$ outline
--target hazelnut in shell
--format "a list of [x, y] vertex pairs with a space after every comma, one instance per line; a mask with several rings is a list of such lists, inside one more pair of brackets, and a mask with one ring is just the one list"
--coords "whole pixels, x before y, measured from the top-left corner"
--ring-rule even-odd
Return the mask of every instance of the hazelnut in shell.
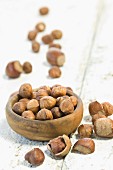
[[32, 87], [29, 83], [25, 83], [21, 85], [19, 89], [19, 95], [24, 98], [31, 98], [32, 96]]
[[47, 109], [44, 108], [42, 109], [37, 113], [36, 114], [36, 119], [39, 120], [49, 120], [53, 119], [53, 116], [51, 111]]

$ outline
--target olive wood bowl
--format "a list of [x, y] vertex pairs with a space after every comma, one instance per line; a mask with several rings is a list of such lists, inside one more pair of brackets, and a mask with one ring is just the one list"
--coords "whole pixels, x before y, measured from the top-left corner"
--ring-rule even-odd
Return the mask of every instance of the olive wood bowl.
[[69, 93], [76, 96], [78, 100], [78, 104], [77, 104], [76, 108], [73, 113], [57, 119], [41, 121], [42, 120], [30, 120], [22, 117], [14, 112], [12, 109], [13, 104], [18, 101], [18, 96], [16, 93], [10, 97], [6, 105], [6, 118], [8, 123], [13, 130], [17, 133], [27, 138], [32, 140], [45, 141], [49, 141], [49, 140], [62, 135], [64, 134], [66, 135], [70, 135], [70, 134], [75, 132], [81, 121], [83, 116], [83, 104], [81, 99], [76, 94], [71, 91]]

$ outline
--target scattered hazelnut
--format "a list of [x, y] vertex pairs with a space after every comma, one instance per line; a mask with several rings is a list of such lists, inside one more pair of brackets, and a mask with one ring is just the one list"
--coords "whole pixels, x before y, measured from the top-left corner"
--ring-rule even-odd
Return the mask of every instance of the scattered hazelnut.
[[61, 158], [65, 156], [69, 153], [71, 146], [71, 142], [68, 136], [66, 135], [62, 135], [64, 136], [60, 136], [49, 141], [48, 145], [47, 143], [47, 148], [51, 153], [57, 157], [61, 157]]
[[24, 98], [31, 98], [32, 96], [32, 87], [29, 83], [25, 83], [21, 85], [19, 89], [19, 95]]
[[50, 48], [46, 54], [46, 56], [48, 63], [54, 66], [59, 66], [59, 67], [64, 65], [65, 60], [65, 56], [64, 53], [59, 50], [60, 49], [54, 48]]
[[12, 109], [14, 112], [20, 115], [22, 114], [22, 111], [23, 113], [26, 109], [26, 104], [22, 102], [17, 102], [13, 105]]
[[89, 112], [91, 116], [95, 114], [100, 113], [104, 114], [104, 112], [102, 106], [98, 101], [93, 101], [95, 102], [91, 102], [89, 105]]
[[62, 48], [60, 44], [52, 43], [50, 43], [49, 46], [49, 48], [54, 47], [60, 49]]
[[78, 129], [78, 133], [81, 139], [82, 138], [90, 138], [93, 132], [93, 126], [89, 124], [83, 124], [79, 126]]
[[94, 130], [96, 135], [102, 137], [113, 137], [113, 120], [109, 118], [101, 118], [97, 119], [94, 123]]
[[41, 98], [39, 102], [40, 102], [40, 108], [42, 109], [43, 108], [50, 109], [54, 107], [56, 103], [56, 99], [50, 96], [45, 96]]
[[106, 118], [106, 116], [102, 114], [96, 113], [98, 114], [92, 115], [92, 123], [94, 124], [95, 121], [100, 118]]
[[63, 34], [62, 35], [62, 31], [58, 30], [53, 30], [51, 33], [55, 40], [56, 39], [61, 39]]
[[70, 99], [66, 99], [62, 101], [59, 107], [62, 112], [66, 115], [72, 113], [74, 111], [74, 107]]
[[90, 154], [94, 152], [95, 150], [95, 145], [94, 141], [90, 138], [81, 138], [83, 139], [79, 139], [74, 145], [72, 149], [72, 152], [76, 152], [77, 151], [83, 154]]
[[36, 28], [38, 32], [43, 32], [45, 30], [46, 26], [43, 22], [39, 22], [36, 26], [35, 28]]
[[35, 120], [35, 116], [33, 112], [31, 110], [27, 110], [22, 113], [22, 117], [32, 120]]
[[61, 71], [59, 67], [57, 66], [52, 66], [54, 67], [50, 68], [48, 72], [49, 72], [49, 76], [52, 78], [59, 78], [61, 75]]
[[78, 100], [76, 96], [70, 96], [70, 99], [73, 104], [74, 108], [77, 104], [78, 102]]
[[19, 61], [11, 61], [13, 62], [9, 62], [6, 67], [5, 71], [7, 76], [10, 78], [18, 78], [23, 71], [22, 66]]
[[47, 109], [44, 108], [42, 109], [37, 113], [36, 114], [36, 119], [41, 120], [49, 120], [53, 119], [53, 116], [51, 111]]
[[56, 86], [58, 87], [53, 87], [51, 91], [51, 96], [55, 97], [56, 98], [61, 96], [65, 96], [66, 94], [66, 88], [62, 86]]
[[32, 71], [32, 67], [31, 63], [26, 61], [26, 62], [23, 63], [23, 71], [26, 73], [31, 73]]
[[30, 102], [27, 103], [27, 110], [30, 110], [34, 113], [38, 112], [39, 108], [39, 103], [36, 99], [32, 99], [28, 101]]
[[112, 115], [113, 113], [113, 104], [112, 106], [109, 102], [105, 102], [103, 103], [102, 104], [104, 112], [105, 110], [105, 115], [108, 116]]
[[34, 31], [30, 31], [28, 34], [28, 39], [32, 41], [33, 40], [36, 38], [37, 34], [37, 30], [32, 30]]
[[43, 151], [38, 148], [35, 148], [33, 149], [27, 153], [25, 155], [25, 160], [26, 160], [31, 164], [36, 166], [37, 164], [37, 166], [41, 165], [44, 161], [45, 157], [44, 153], [42, 152]]
[[36, 94], [36, 99], [39, 100], [43, 97], [45, 96], [49, 96], [48, 92], [46, 91], [48, 90], [43, 89], [39, 89]]
[[60, 111], [59, 107], [54, 107], [51, 109], [52, 115], [53, 113], [53, 118], [56, 119], [62, 117], [63, 113]]
[[39, 52], [40, 48], [40, 44], [36, 41], [33, 41], [32, 44], [32, 51], [35, 52]]
[[43, 36], [42, 37], [42, 41], [44, 44], [48, 44], [52, 43], [54, 39], [53, 39], [52, 35], [48, 34]]
[[49, 12], [49, 8], [47, 7], [41, 7], [39, 10], [40, 15], [47, 15]]

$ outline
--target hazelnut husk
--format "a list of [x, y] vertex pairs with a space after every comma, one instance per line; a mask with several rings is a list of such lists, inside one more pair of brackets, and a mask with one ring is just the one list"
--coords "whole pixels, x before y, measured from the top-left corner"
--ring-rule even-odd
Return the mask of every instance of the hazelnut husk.
[[25, 155], [25, 160], [29, 162], [31, 164], [35, 166], [39, 166], [40, 165], [44, 162], [45, 156], [42, 150], [38, 148], [35, 148], [33, 149], [27, 153]]
[[51, 111], [47, 109], [44, 108], [42, 109], [37, 113], [36, 114], [36, 119], [41, 120], [49, 120], [53, 119], [53, 116]]
[[78, 133], [81, 139], [82, 138], [90, 138], [93, 133], [93, 126], [89, 124], [83, 124], [79, 126], [78, 129]]
[[71, 148], [71, 142], [68, 136], [64, 134], [63, 136], [58, 136], [58, 137], [51, 140], [49, 142], [47, 145], [47, 148], [54, 156], [62, 158], [68, 154]]
[[50, 68], [48, 72], [50, 77], [53, 78], [59, 78], [61, 75], [61, 71], [59, 67], [57, 66], [52, 66], [54, 67]]
[[43, 108], [50, 109], [54, 107], [56, 103], [56, 99], [51, 96], [45, 96], [41, 98], [39, 102], [40, 104], [40, 108], [42, 109]]
[[90, 154], [94, 152], [95, 150], [95, 145], [94, 141], [90, 138], [81, 138], [83, 139], [79, 139], [74, 145], [72, 149], [72, 152], [76, 152], [76, 151], [83, 154]]
[[25, 83], [21, 85], [19, 89], [19, 95], [24, 98], [31, 98], [32, 96], [32, 87], [29, 83]]
[[5, 70], [6, 74], [9, 78], [18, 78], [23, 71], [22, 66], [19, 61], [12, 61], [8, 63]]
[[49, 12], [49, 8], [47, 7], [41, 7], [39, 10], [40, 15], [47, 15]]
[[26, 61], [26, 62], [23, 63], [23, 71], [26, 73], [31, 73], [32, 71], [32, 67], [31, 63]]
[[59, 67], [64, 65], [65, 61], [65, 54], [62, 52], [60, 52], [62, 51], [57, 48], [50, 48], [46, 54], [46, 56], [48, 63], [52, 65], [53, 66], [59, 66]]

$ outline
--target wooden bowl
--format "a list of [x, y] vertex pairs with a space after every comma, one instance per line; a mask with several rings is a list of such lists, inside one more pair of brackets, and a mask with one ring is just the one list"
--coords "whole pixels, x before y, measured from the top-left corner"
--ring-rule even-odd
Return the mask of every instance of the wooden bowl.
[[41, 141], [49, 141], [49, 140], [64, 134], [69, 135], [74, 132], [75, 132], [81, 121], [83, 116], [83, 104], [81, 99], [77, 95], [70, 91], [71, 94], [75, 95], [78, 99], [78, 103], [76, 108], [73, 113], [70, 114], [60, 118], [56, 119], [43, 121], [39, 120], [30, 120], [22, 117], [14, 112], [12, 109], [13, 104], [18, 101], [18, 95], [14, 95], [10, 97], [7, 103], [6, 108], [6, 118], [11, 128], [17, 133], [29, 139]]

